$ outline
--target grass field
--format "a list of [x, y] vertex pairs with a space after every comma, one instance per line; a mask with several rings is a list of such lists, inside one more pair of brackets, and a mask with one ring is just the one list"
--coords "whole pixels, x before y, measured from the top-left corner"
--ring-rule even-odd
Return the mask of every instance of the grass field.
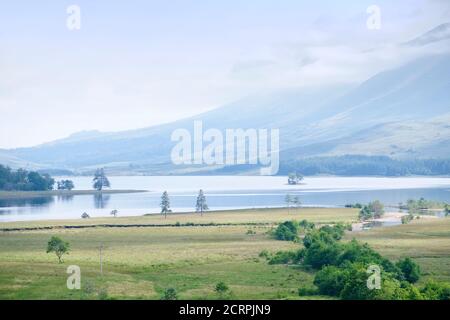
[[425, 219], [415, 220], [407, 225], [374, 229], [373, 230], [347, 234], [346, 239], [354, 237], [360, 241], [369, 243], [372, 247], [390, 259], [396, 260], [406, 257], [411, 257], [420, 265], [424, 274], [420, 281], [423, 282], [431, 278], [440, 281], [450, 282], [450, 217], [443, 219]]
[[[312, 286], [313, 274], [295, 267], [268, 265], [266, 261], [257, 255], [263, 250], [274, 251], [298, 248], [299, 244], [273, 240], [266, 233], [278, 221], [306, 219], [318, 223], [349, 222], [356, 221], [357, 209], [312, 209], [297, 210], [275, 209], [208, 213], [203, 218], [196, 214], [184, 214], [172, 215], [165, 219], [159, 216], [61, 221], [6, 223], [0, 224], [1, 229], [43, 226], [59, 228], [45, 230], [0, 232], [0, 299], [96, 299], [104, 297], [119, 299], [159, 299], [164, 290], [170, 287], [175, 287], [181, 299], [214, 299], [219, 297], [214, 291], [215, 284], [223, 280], [230, 288], [234, 299], [320, 299], [328, 297], [298, 297], [298, 288]], [[347, 239], [354, 237], [369, 243], [392, 259], [408, 255], [413, 256], [421, 265], [429, 277], [445, 280], [449, 280], [450, 242], [450, 219], [428, 221], [424, 219], [409, 225], [348, 234]], [[55, 254], [45, 254], [46, 243], [54, 234], [71, 243], [72, 252], [64, 258], [64, 264], [58, 264]], [[66, 268], [70, 265], [80, 265], [82, 276], [82, 290], [68, 290], [66, 286]], [[157, 226], [176, 222], [234, 224], [217, 226]], [[153, 227], [129, 227], [125, 228], [98, 226], [104, 224], [115, 225], [139, 224]], [[100, 245], [104, 246], [103, 276], [100, 275], [99, 252]], [[98, 225], [92, 228], [68, 229], [60, 227], [84, 224]], [[249, 228], [257, 234], [246, 234]]]
[[283, 208], [278, 209], [258, 209], [238, 210], [207, 212], [204, 216], [194, 213], [185, 213], [171, 214], [166, 218], [161, 215], [153, 215], [129, 217], [105, 218], [97, 218], [70, 220], [40, 221], [20, 222], [10, 222], [0, 223], [0, 229], [17, 228], [38, 228], [56, 226], [80, 226], [93, 225], [97, 226], [106, 225], [146, 225], [151, 226], [168, 225], [192, 223], [199, 224], [272, 224], [294, 219], [305, 219], [321, 223], [328, 223], [356, 221], [358, 213], [357, 209], [312, 208], [292, 209], [288, 210]]

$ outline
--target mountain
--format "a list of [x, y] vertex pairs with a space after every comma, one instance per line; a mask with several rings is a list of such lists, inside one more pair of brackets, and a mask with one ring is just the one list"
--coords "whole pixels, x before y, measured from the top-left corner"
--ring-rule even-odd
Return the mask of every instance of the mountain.
[[408, 42], [404, 43], [404, 45], [411, 46], [424, 46], [433, 43], [445, 40], [450, 39], [450, 23], [445, 23], [436, 27], [422, 35]]
[[[170, 139], [173, 131], [180, 128], [188, 129], [192, 134], [194, 120], [203, 120], [204, 129], [213, 128], [221, 130], [243, 128], [279, 128], [281, 156], [283, 162], [309, 157], [351, 155], [384, 155], [400, 159], [407, 158], [449, 158], [450, 152], [450, 76], [450, 55], [434, 55], [419, 59], [392, 70], [383, 71], [356, 87], [338, 87], [312, 90], [294, 89], [268, 93], [247, 98], [200, 115], [168, 124], [136, 130], [114, 133], [82, 132], [60, 140], [34, 147], [0, 151], [0, 162], [7, 161], [12, 164], [82, 171], [90, 171], [101, 166], [117, 173], [188, 174], [198, 172], [224, 172], [221, 167], [192, 167], [174, 166], [169, 158], [174, 144]], [[253, 172], [255, 168], [243, 166], [232, 169], [233, 173]]]

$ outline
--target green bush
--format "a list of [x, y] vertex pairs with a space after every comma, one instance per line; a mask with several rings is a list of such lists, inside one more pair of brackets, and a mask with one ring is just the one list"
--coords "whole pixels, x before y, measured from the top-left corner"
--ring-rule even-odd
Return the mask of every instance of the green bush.
[[315, 228], [315, 224], [306, 220], [303, 220], [299, 222], [298, 226], [302, 228], [307, 230], [309, 229], [313, 229]]
[[326, 266], [316, 273], [314, 280], [314, 285], [316, 285], [320, 294], [332, 296], [339, 296], [344, 287], [347, 280], [347, 275], [345, 271], [335, 266]]
[[438, 283], [434, 281], [428, 281], [425, 285], [420, 291], [424, 300], [450, 300], [450, 284], [448, 283]]
[[217, 283], [215, 287], [215, 291], [219, 294], [222, 295], [229, 291], [229, 287], [223, 282], [218, 282], [220, 283]]
[[319, 241], [313, 243], [306, 251], [304, 255], [304, 261], [303, 259], [304, 264], [310, 266], [315, 269], [319, 269], [324, 266], [329, 265], [336, 265], [339, 256], [341, 252], [341, 248], [337, 243], [329, 244]]
[[411, 283], [415, 283], [420, 279], [421, 271], [419, 265], [413, 261], [409, 258], [405, 258], [405, 259], [399, 261], [396, 265], [401, 271], [406, 281], [410, 282]]
[[298, 295], [301, 296], [311, 296], [318, 295], [319, 293], [317, 289], [318, 288], [310, 287], [303, 287], [298, 289]]
[[269, 264], [290, 264], [297, 263], [303, 258], [304, 252], [303, 250], [299, 250], [297, 251], [280, 251], [276, 252], [273, 256], [269, 257]]
[[282, 223], [276, 228], [274, 232], [274, 236], [277, 240], [288, 241], [293, 241], [298, 240], [298, 225], [299, 224], [294, 221], [287, 221]]
[[414, 218], [415, 217], [411, 214], [407, 214], [409, 215], [402, 216], [401, 219], [401, 223], [403, 224], [407, 224], [411, 222]]
[[384, 214], [384, 206], [380, 201], [376, 200], [376, 201], [371, 202], [367, 205], [362, 207], [360, 211], [359, 216], [360, 220], [363, 221], [374, 218], [377, 219], [383, 216]]
[[178, 295], [176, 289], [172, 288], [169, 288], [165, 290], [163, 295], [161, 299], [162, 300], [178, 300]]

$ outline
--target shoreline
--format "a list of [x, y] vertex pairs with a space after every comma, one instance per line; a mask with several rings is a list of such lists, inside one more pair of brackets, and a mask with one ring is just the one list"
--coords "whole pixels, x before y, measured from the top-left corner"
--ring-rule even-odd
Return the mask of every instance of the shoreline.
[[[22, 220], [18, 221], [4, 221], [0, 222], [0, 229], [13, 228], [16, 226], [24, 227], [64, 225], [65, 226], [88, 225], [104, 225], [117, 224], [121, 225], [126, 224], [140, 225], [155, 224], [159, 224], [163, 222], [165, 224], [171, 224], [177, 222], [184, 223], [195, 222], [198, 224], [211, 223], [218, 223], [215, 219], [226, 215], [228, 218], [219, 222], [229, 224], [228, 217], [237, 217], [244, 216], [245, 222], [255, 222], [260, 215], [265, 215], [270, 214], [262, 222], [270, 222], [274, 216], [278, 223], [276, 216], [280, 214], [285, 216], [285, 220], [300, 220], [304, 219], [303, 214], [317, 211], [332, 212], [339, 217], [343, 214], [343, 217], [347, 217], [348, 222], [355, 222], [357, 218], [357, 210], [346, 208], [333, 208], [311, 207], [302, 208], [300, 212], [290, 211], [285, 208], [280, 207], [278, 208], [256, 208], [242, 209], [220, 210], [212, 210], [207, 212], [202, 216], [198, 213], [193, 211], [187, 212], [176, 212], [168, 214], [166, 219], [161, 213], [150, 213], [139, 215], [131, 215], [121, 216], [119, 211], [119, 217], [103, 216], [105, 217], [92, 217], [88, 219], [77, 218], [67, 219]], [[330, 223], [337, 219], [332, 219], [325, 222]], [[350, 218], [347, 214], [350, 213]], [[155, 222], [157, 220], [161, 221]]]
[[23, 199], [40, 197], [59, 196], [90, 195], [115, 194], [140, 193], [149, 192], [146, 190], [104, 190], [100, 191], [94, 190], [50, 190], [48, 191], [0, 191], [0, 200], [19, 199]]

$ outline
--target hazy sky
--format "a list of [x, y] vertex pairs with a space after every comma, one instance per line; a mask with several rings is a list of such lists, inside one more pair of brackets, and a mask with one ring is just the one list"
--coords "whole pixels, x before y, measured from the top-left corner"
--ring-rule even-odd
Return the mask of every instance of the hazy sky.
[[[250, 94], [284, 88], [361, 82], [379, 71], [396, 65], [420, 53], [402, 53], [398, 45], [450, 20], [450, 0], [356, 0], [352, 1], [250, 0], [200, 0], [122, 1], [88, 0], [58, 1], [50, 0], [30, 1], [18, 0], [12, 1], [0, 0], [0, 148], [29, 146], [63, 137], [81, 130], [115, 131], [149, 126], [205, 111]], [[81, 30], [71, 32], [66, 25], [68, 5], [78, 5], [81, 9]], [[381, 30], [369, 30], [366, 25], [368, 6], [376, 4], [381, 10]]]

